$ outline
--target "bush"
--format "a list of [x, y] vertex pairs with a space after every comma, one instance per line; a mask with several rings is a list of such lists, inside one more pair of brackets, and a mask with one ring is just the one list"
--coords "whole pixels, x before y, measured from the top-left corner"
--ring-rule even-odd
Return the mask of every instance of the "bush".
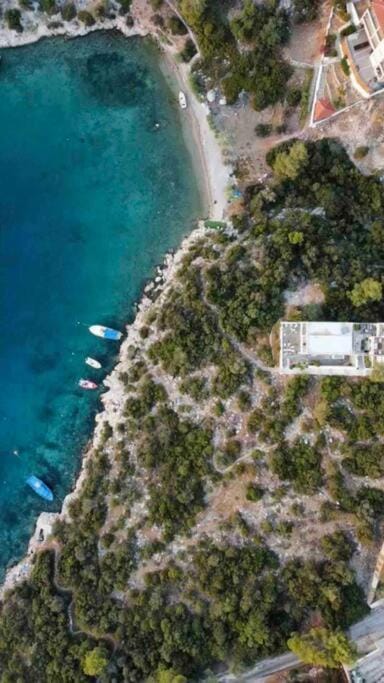
[[247, 484], [246, 494], [246, 498], [248, 501], [257, 502], [262, 498], [264, 494], [264, 490], [260, 487], [252, 483]]
[[183, 48], [180, 53], [180, 57], [182, 61], [187, 63], [194, 57], [197, 52], [195, 45], [192, 39], [188, 37]]
[[118, 2], [120, 6], [119, 14], [122, 15], [128, 14], [130, 11], [132, 3], [132, 0], [118, 0]]
[[94, 16], [89, 12], [85, 10], [80, 10], [78, 13], [78, 19], [88, 27], [92, 26], [96, 23], [95, 20]]
[[164, 0], [150, 0], [150, 3], [153, 10], [156, 11], [163, 5]]
[[317, 18], [318, 14], [319, 4], [319, 0], [294, 0], [294, 21], [298, 23], [306, 21], [313, 21]]
[[341, 30], [340, 35], [343, 37], [350, 35], [354, 33], [358, 30], [356, 26], [354, 24], [350, 24], [350, 25]]
[[226, 77], [221, 83], [221, 87], [226, 100], [228, 105], [234, 104], [237, 100], [243, 88], [243, 83], [241, 79], [237, 74], [233, 74]]
[[299, 88], [290, 88], [287, 93], [287, 98], [286, 96], [287, 104], [290, 106], [295, 107], [299, 105], [301, 101], [302, 93], [301, 89]]
[[68, 2], [61, 7], [61, 13], [63, 20], [67, 21], [71, 21], [76, 17], [77, 13], [74, 3], [70, 2]]
[[21, 14], [19, 9], [8, 9], [5, 13], [5, 19], [9, 29], [14, 30], [19, 33], [23, 32], [23, 27], [21, 23]]
[[238, 393], [237, 401], [239, 409], [243, 412], [250, 409], [252, 404], [251, 397], [248, 391], [242, 390]]
[[52, 15], [58, 12], [58, 8], [56, 4], [55, 0], [39, 0], [39, 5], [41, 10], [49, 15]]
[[341, 664], [352, 665], [356, 659], [357, 653], [353, 645], [341, 631], [332, 632], [324, 628], [312, 628], [305, 636], [295, 632], [288, 641], [288, 646], [293, 652], [303, 663], [328, 667], [333, 668], [339, 668]]
[[185, 25], [176, 15], [172, 15], [169, 19], [167, 23], [169, 29], [173, 35], [184, 35], [188, 33], [188, 31]]
[[347, 58], [345, 57], [344, 56], [341, 60], [340, 64], [343, 72], [346, 76], [349, 76], [350, 74], [350, 69]]
[[296, 441], [292, 447], [282, 445], [273, 453], [271, 461], [271, 467], [273, 472], [278, 475], [280, 479], [292, 481], [295, 490], [301, 493], [309, 493], [313, 491], [320, 485], [322, 480], [321, 467], [321, 454], [311, 446], [301, 441]]
[[367, 146], [359, 146], [355, 149], [354, 154], [354, 158], [358, 160], [362, 159], [367, 155], [369, 151], [369, 147]]
[[267, 137], [271, 134], [273, 130], [273, 126], [271, 124], [267, 124], [259, 123], [261, 124], [257, 124], [255, 128], [255, 132], [258, 137]]

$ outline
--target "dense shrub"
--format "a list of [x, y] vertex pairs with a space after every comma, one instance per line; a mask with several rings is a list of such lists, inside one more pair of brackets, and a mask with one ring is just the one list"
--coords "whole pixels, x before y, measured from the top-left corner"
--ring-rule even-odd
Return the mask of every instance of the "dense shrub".
[[80, 10], [78, 13], [78, 19], [87, 26], [89, 27], [95, 24], [95, 19], [93, 15], [89, 12], [85, 10]]
[[71, 21], [76, 17], [77, 13], [75, 5], [71, 2], [67, 2], [66, 4], [62, 5], [61, 10], [62, 18], [66, 21]]
[[23, 27], [21, 21], [21, 14], [19, 9], [15, 8], [16, 9], [7, 9], [5, 12], [5, 19], [9, 28], [10, 29], [14, 30], [19, 33], [23, 32]]
[[302, 441], [298, 441], [291, 447], [284, 445], [278, 447], [271, 457], [271, 467], [273, 472], [279, 476], [282, 480], [286, 479], [292, 482], [295, 490], [299, 492], [308, 494], [318, 488], [322, 481], [321, 464], [321, 455], [316, 449]]
[[257, 124], [255, 128], [255, 132], [258, 137], [267, 137], [271, 134], [273, 130], [273, 126], [271, 124], [267, 124], [259, 123], [261, 124]]
[[56, 4], [55, 0], [39, 0], [40, 9], [44, 12], [50, 15], [52, 15], [58, 12], [58, 8]]
[[188, 32], [187, 28], [183, 22], [176, 15], [172, 15], [169, 19], [167, 24], [169, 29], [173, 35], [184, 35]]
[[197, 51], [194, 42], [190, 39], [192, 38], [187, 38], [184, 47], [179, 54], [180, 54], [180, 58], [185, 62], [189, 62], [195, 55]]

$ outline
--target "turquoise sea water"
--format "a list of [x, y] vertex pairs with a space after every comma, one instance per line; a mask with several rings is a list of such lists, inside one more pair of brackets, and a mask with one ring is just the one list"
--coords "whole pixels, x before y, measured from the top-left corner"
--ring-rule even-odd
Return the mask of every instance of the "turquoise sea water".
[[[0, 379], [0, 571], [23, 554], [37, 515], [42, 510], [57, 510], [74, 481], [83, 447], [92, 430], [95, 413], [99, 408], [98, 396], [77, 388], [78, 377], [99, 378], [105, 375], [84, 365], [87, 354], [100, 359], [109, 370], [116, 359], [119, 346], [93, 338], [86, 330], [91, 323], [104, 323], [120, 328], [132, 317], [132, 305], [139, 297], [144, 283], [169, 248], [177, 246], [202, 209], [190, 158], [181, 135], [179, 110], [157, 63], [159, 55], [152, 46], [138, 39], [126, 39], [113, 33], [98, 33], [76, 40], [54, 39], [14, 50], [3, 50], [0, 66]], [[55, 492], [55, 504], [42, 502], [23, 482], [31, 472], [44, 479]]]

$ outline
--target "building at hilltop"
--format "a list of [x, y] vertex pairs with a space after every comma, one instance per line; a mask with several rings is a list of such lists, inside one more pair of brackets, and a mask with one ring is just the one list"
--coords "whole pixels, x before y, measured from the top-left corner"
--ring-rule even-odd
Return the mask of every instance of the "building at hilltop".
[[384, 81], [384, 0], [371, 0], [367, 5], [366, 9], [362, 12], [361, 21], [362, 25], [365, 30], [366, 36], [372, 51], [369, 56], [370, 61], [377, 77], [378, 81]]
[[287, 374], [299, 374], [304, 372], [309, 374], [323, 375], [368, 376], [377, 364], [384, 364], [384, 323], [322, 322], [289, 322], [283, 321], [280, 326], [280, 372]]
[[341, 41], [341, 52], [347, 58], [351, 73], [351, 79], [357, 91], [366, 98], [374, 92], [384, 87], [384, 0], [350, 0], [347, 4], [347, 9], [352, 23], [356, 28], [355, 32], [345, 36]]

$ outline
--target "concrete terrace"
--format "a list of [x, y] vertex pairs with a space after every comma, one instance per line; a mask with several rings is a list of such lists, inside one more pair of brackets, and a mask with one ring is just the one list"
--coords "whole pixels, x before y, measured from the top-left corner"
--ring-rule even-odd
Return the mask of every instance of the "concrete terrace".
[[303, 372], [315, 375], [369, 376], [376, 364], [384, 363], [384, 323], [322, 322], [289, 322], [283, 321], [280, 327], [280, 372], [286, 374], [299, 374]]

